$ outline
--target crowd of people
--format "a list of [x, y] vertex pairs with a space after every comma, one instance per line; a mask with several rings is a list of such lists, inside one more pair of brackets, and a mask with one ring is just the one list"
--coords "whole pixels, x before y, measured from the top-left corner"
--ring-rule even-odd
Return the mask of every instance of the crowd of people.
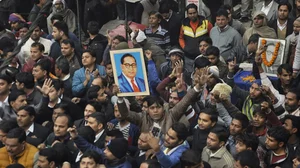
[[[15, 168], [78, 168], [256, 168], [300, 168], [300, 162], [300, 41], [300, 0], [241, 0], [240, 19], [232, 6], [240, 2], [231, 0], [215, 1], [199, 0], [198, 4], [186, 4], [184, 12], [181, 8], [182, 3], [172, 0], [118, 0], [34, 0], [33, 4], [15, 0], [1, 0], [0, 5], [0, 63], [0, 167]], [[110, 51], [124, 50], [132, 48], [142, 48], [148, 81], [135, 76], [141, 71], [134, 56], [126, 53], [121, 59], [120, 68], [122, 72], [120, 76], [114, 76], [114, 62], [111, 58]], [[104, 24], [115, 19], [131, 21], [147, 26], [144, 30], [139, 29], [133, 30], [125, 24], [125, 36], [118, 34], [114, 36], [98, 33]], [[240, 72], [251, 71], [249, 75], [238, 80]], [[117, 96], [124, 92], [132, 92], [132, 96]], [[148, 90], [150, 95], [136, 94]], [[251, 26], [246, 28], [244, 22], [250, 22]], [[265, 39], [274, 39], [274, 45]]]

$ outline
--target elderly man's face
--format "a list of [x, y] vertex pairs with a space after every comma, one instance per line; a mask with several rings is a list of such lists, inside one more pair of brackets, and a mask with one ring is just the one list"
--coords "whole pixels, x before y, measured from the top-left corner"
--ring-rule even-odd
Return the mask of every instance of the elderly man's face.
[[296, 21], [298, 20], [294, 21], [293, 25], [293, 29], [295, 34], [298, 35], [300, 31], [300, 21]]
[[132, 79], [136, 76], [136, 72], [137, 68], [135, 59], [132, 57], [128, 56], [124, 58], [124, 61], [122, 65], [122, 71], [125, 75], [127, 77], [131, 79]]

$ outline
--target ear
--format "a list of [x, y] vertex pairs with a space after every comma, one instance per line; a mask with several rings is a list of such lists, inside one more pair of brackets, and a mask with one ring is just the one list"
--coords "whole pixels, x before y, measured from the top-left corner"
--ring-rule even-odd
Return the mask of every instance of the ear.
[[62, 36], [65, 34], [63, 33], [65, 32], [61, 31], [58, 33]]
[[12, 86], [12, 83], [11, 82], [8, 86], [10, 90]]
[[279, 147], [283, 147], [284, 146], [284, 142], [279, 142], [278, 145]]
[[103, 129], [103, 124], [101, 123], [99, 124], [98, 125], [98, 129]]
[[52, 161], [49, 163], [49, 167], [55, 167], [55, 163], [56, 162]]
[[48, 71], [44, 70], [43, 71], [44, 76], [47, 76], [47, 72]]
[[30, 119], [32, 123], [33, 122], [34, 122], [35, 117], [33, 116], [32, 115]]
[[96, 57], [94, 57], [92, 58], [95, 63], [96, 61]]
[[298, 106], [300, 106], [300, 99], [298, 102]]
[[220, 147], [224, 146], [225, 144], [224, 140], [223, 142], [222, 140], [219, 144]]
[[252, 150], [252, 148], [250, 147], [245, 148], [248, 150]]
[[281, 74], [277, 73], [277, 77], [280, 78], [280, 75]]
[[297, 128], [292, 128], [292, 133], [294, 134], [299, 130]]
[[212, 126], [213, 128], [216, 124], [216, 122], [212, 122]]
[[24, 88], [24, 83], [22, 83], [20, 84], [21, 88]]

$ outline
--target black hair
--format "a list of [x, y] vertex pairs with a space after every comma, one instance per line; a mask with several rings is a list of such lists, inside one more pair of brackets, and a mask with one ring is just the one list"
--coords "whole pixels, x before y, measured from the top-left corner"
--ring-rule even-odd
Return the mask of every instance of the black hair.
[[91, 105], [96, 111], [97, 112], [101, 112], [102, 108], [101, 103], [100, 103], [96, 101], [89, 101], [86, 106], [89, 105]]
[[94, 112], [96, 113], [92, 113], [92, 114], [88, 116], [93, 118], [96, 119], [98, 125], [99, 124], [101, 123], [103, 126], [104, 128], [106, 124], [106, 122], [105, 115], [103, 113], [99, 112]]
[[292, 124], [292, 128], [296, 128], [297, 130], [298, 131], [294, 134], [298, 137], [300, 137], [300, 117], [293, 115], [285, 115], [285, 116], [283, 120], [283, 124], [284, 122], [284, 121], [288, 119], [291, 120]]
[[154, 104], [155, 104], [159, 105], [163, 107], [164, 102], [163, 101], [160, 97], [154, 96], [150, 96], [147, 101], [149, 107], [150, 106]]
[[46, 71], [47, 72], [47, 76], [51, 71], [51, 61], [48, 59], [43, 59], [39, 60], [36, 64], [35, 62], [34, 67], [38, 67], [39, 66], [41, 70]]
[[185, 141], [188, 135], [188, 130], [184, 124], [179, 122], [175, 122], [177, 123], [174, 123], [171, 127], [176, 133], [179, 140]]
[[89, 23], [88, 21], [87, 29], [89, 33], [93, 35], [97, 35], [99, 32], [100, 28], [98, 22], [94, 21], [90, 21]]
[[195, 9], [198, 13], [198, 9], [197, 5], [193, 4], [195, 3], [191, 3], [186, 6], [186, 11], [188, 11], [190, 9]]
[[259, 39], [261, 36], [258, 34], [253, 34], [249, 37], [248, 43], [249, 45], [252, 41], [252, 43], [258, 43]]
[[55, 14], [51, 17], [50, 21], [51, 19], [51, 23], [55, 22], [54, 21], [54, 20], [63, 21], [63, 16], [60, 14]]
[[39, 51], [43, 53], [45, 50], [45, 48], [43, 44], [39, 42], [35, 42], [31, 44], [31, 48], [38, 48]]
[[11, 91], [8, 97], [8, 101], [9, 105], [12, 101], [16, 101], [17, 98], [22, 95], [26, 96], [26, 94], [23, 90], [19, 90], [15, 89]]
[[235, 119], [241, 122], [242, 126], [242, 130], [243, 129], [247, 128], [249, 124], [249, 120], [247, 116], [245, 114], [241, 113], [237, 113], [234, 117], [233, 119]]
[[261, 106], [259, 104], [258, 106], [254, 106], [253, 111], [253, 116], [257, 114], [258, 115], [264, 118], [266, 119], [264, 120], [267, 120], [267, 116], [266, 113], [261, 110]]
[[65, 114], [69, 114], [69, 111], [68, 104], [64, 103], [58, 103], [60, 104], [56, 104], [53, 109], [58, 109], [59, 108], [63, 109], [63, 110]]
[[146, 163], [148, 166], [148, 168], [161, 168], [161, 166], [159, 162], [155, 159], [148, 159], [144, 161], [141, 163]]
[[120, 130], [116, 129], [111, 129], [113, 130], [107, 130], [106, 133], [107, 136], [118, 138], [124, 138], [124, 136], [122, 132]]
[[11, 130], [15, 128], [18, 128], [19, 127], [16, 120], [15, 119], [12, 119], [8, 120], [4, 120], [0, 121], [0, 129], [3, 133], [7, 133]]
[[162, 15], [158, 12], [156, 11], [153, 11], [149, 12], [149, 17], [152, 15], [156, 15], [154, 16], [161, 20], [163, 19]]
[[63, 162], [68, 161], [70, 157], [69, 155], [71, 155], [68, 148], [67, 147], [64, 143], [58, 142], [60, 143], [55, 143], [52, 147], [53, 149], [57, 151], [57, 156], [58, 160], [57, 163], [58, 167], [62, 167]]
[[16, 80], [21, 84], [23, 83], [25, 88], [28, 89], [33, 89], [35, 84], [34, 81], [34, 75], [33, 77], [32, 73], [26, 72], [21, 72], [16, 75]]
[[47, 161], [50, 163], [50, 162], [54, 162], [55, 166], [59, 166], [57, 165], [58, 161], [58, 154], [56, 150], [52, 148], [44, 148], [46, 149], [41, 149], [39, 152], [39, 156], [43, 156], [46, 157]]
[[229, 133], [224, 128], [220, 127], [215, 127], [213, 128], [212, 128], [210, 132], [216, 134], [219, 140], [219, 142], [222, 142], [223, 141], [225, 145], [228, 139], [229, 135]]
[[87, 49], [83, 51], [82, 54], [85, 53], [89, 53], [91, 56], [96, 58], [96, 52], [95, 51], [90, 49]]
[[245, 143], [246, 148], [251, 147], [252, 150], [255, 151], [257, 150], [259, 143], [258, 137], [252, 133], [248, 133], [244, 132], [245, 133], [239, 134], [237, 135], [235, 139], [237, 141], [239, 141], [243, 143], [244, 145]]
[[64, 56], [60, 56], [60, 57], [56, 59], [56, 64], [55, 64], [57, 68], [61, 70], [63, 74], [67, 74], [65, 75], [69, 74], [69, 70], [70, 68], [68, 60]]
[[225, 4], [221, 6], [220, 9], [224, 9], [227, 10], [232, 11], [232, 6], [228, 4]]
[[135, 61], [136, 63], [136, 60], [134, 56], [128, 53], [124, 54], [121, 58], [121, 64], [125, 63], [124, 62], [124, 59], [127, 57], [132, 57]]
[[204, 41], [210, 45], [211, 47], [213, 43], [211, 38], [207, 36], [205, 36], [201, 38], [199, 44], [199, 46], [201, 42]]
[[189, 150], [184, 151], [181, 156], [180, 159], [181, 165], [184, 166], [188, 166], [190, 167], [195, 166], [202, 162], [201, 155], [199, 152], [191, 149], [187, 149]]
[[19, 128], [14, 128], [7, 133], [6, 137], [8, 138], [12, 138], [16, 139], [14, 138], [18, 139], [18, 142], [21, 143], [25, 141], [26, 141], [26, 135], [25, 131], [21, 128], [17, 127]]
[[4, 74], [0, 74], [0, 79], [1, 79], [7, 82], [7, 84], [11, 84], [12, 82], [11, 76], [10, 78], [8, 75]]
[[19, 30], [23, 28], [25, 28], [29, 29], [29, 25], [26, 23], [23, 22], [19, 23]]
[[87, 92], [87, 98], [90, 100], [92, 100], [98, 97], [98, 93], [100, 89], [100, 86], [96, 85], [94, 85], [90, 87]]
[[288, 142], [290, 135], [288, 131], [289, 130], [287, 130], [282, 126], [277, 126], [275, 127], [271, 127], [270, 130], [269, 128], [267, 132], [268, 136], [274, 138], [278, 143], [283, 142], [284, 144], [284, 146], [286, 146]]
[[205, 55], [207, 56], [212, 55], [218, 57], [220, 57], [220, 51], [217, 47], [213, 46], [209, 46], [206, 51]]
[[68, 37], [69, 35], [68, 36], [69, 32], [68, 25], [63, 21], [57, 21], [59, 22], [55, 22], [53, 25], [54, 28], [55, 26], [58, 30], [63, 32], [64, 34], [64, 35]]
[[95, 131], [89, 126], [83, 126], [78, 128], [77, 127], [78, 135], [80, 135], [82, 137], [88, 142], [92, 144], [94, 143], [95, 137]]
[[88, 158], [93, 159], [96, 164], [100, 164], [101, 159], [101, 155], [95, 151], [93, 150], [88, 150], [86, 151], [85, 151], [81, 157], [79, 162], [82, 162], [80, 161], [84, 158]]
[[278, 67], [277, 72], [280, 76], [281, 75], [283, 70], [283, 69], [288, 73], [293, 73], [293, 69], [291, 65], [289, 64], [282, 64]]
[[163, 4], [162, 2], [159, 8], [159, 12], [162, 14], [165, 13], [169, 13], [169, 11], [171, 8], [169, 4], [169, 3], [164, 2]]
[[244, 151], [243, 151], [237, 154], [236, 159], [236, 161], [240, 161], [238, 162], [240, 163], [242, 167], [246, 167], [247, 166], [249, 168], [259, 168], [260, 166], [260, 162], [256, 152], [251, 150], [246, 150]]
[[71, 48], [75, 48], [75, 44], [73, 40], [69, 39], [64, 39], [64, 41], [63, 39], [61, 43], [66, 45], [70, 44]]
[[278, 5], [278, 11], [280, 7], [283, 6], [287, 6], [288, 8], [288, 12], [290, 13], [292, 9], [292, 8], [291, 4], [287, 1], [280, 1], [280, 3]]
[[60, 114], [55, 118], [54, 122], [60, 117], [66, 117], [68, 120], [68, 127], [72, 127], [73, 126], [73, 122], [70, 116], [64, 113], [65, 114]]
[[218, 113], [215, 109], [209, 108], [205, 108], [201, 110], [200, 109], [199, 117], [201, 113], [204, 113], [210, 116], [210, 120], [213, 122], [217, 123], [218, 121]]
[[126, 42], [126, 40], [123, 36], [119, 35], [117, 35], [112, 39], [115, 40], [116, 39], [121, 42]]
[[36, 116], [36, 112], [34, 108], [34, 107], [27, 105], [26, 106], [22, 106], [18, 111], [19, 111], [23, 110], [27, 112], [29, 116], [34, 116], [35, 117]]
[[16, 163], [12, 164], [9, 165], [5, 167], [7, 168], [25, 168], [22, 164]]
[[300, 98], [300, 89], [298, 88], [292, 88], [287, 91], [290, 92], [296, 95], [296, 98], [299, 102]]
[[227, 19], [229, 15], [229, 14], [227, 10], [222, 8], [221, 8], [217, 11], [216, 16], [216, 17], [225, 16]]
[[62, 88], [62, 82], [60, 80], [56, 79], [52, 79], [52, 85], [55, 90], [58, 91]]

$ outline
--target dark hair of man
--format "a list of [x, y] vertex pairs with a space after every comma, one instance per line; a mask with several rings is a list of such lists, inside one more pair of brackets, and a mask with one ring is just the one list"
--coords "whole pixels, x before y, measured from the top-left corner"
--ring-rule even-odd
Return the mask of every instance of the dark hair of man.
[[79, 135], [84, 138], [87, 142], [93, 144], [95, 139], [95, 131], [89, 126], [85, 126], [77, 128], [78, 134]]
[[281, 6], [287, 6], [288, 8], [288, 13], [290, 13], [292, 9], [292, 8], [291, 4], [287, 1], [281, 1], [278, 5], [278, 10], [279, 10]]
[[106, 133], [107, 136], [118, 138], [124, 138], [124, 136], [122, 132], [120, 130], [116, 129], [111, 129], [113, 130], [107, 130]]
[[51, 71], [51, 61], [48, 59], [43, 59], [39, 60], [36, 64], [35, 62], [34, 67], [38, 67], [39, 66], [41, 70], [45, 70], [47, 72], [47, 76]]
[[288, 92], [290, 92], [296, 95], [296, 98], [299, 102], [300, 98], [300, 89], [296, 88], [291, 88], [291, 90], [290, 88]]
[[70, 39], [64, 39], [61, 43], [66, 45], [70, 45], [72, 47], [70, 48], [75, 48], [75, 43]]
[[141, 163], [146, 163], [148, 166], [148, 168], [161, 168], [161, 165], [160, 164], [157, 160], [153, 159], [148, 159], [144, 161]]
[[164, 102], [163, 101], [160, 97], [154, 96], [150, 96], [148, 100], [147, 101], [148, 107], [154, 104], [155, 104], [159, 105], [163, 107]]
[[49, 163], [51, 162], [54, 162], [55, 166], [59, 166], [57, 165], [58, 161], [58, 154], [56, 150], [52, 148], [44, 148], [46, 149], [41, 149], [39, 152], [39, 156], [47, 157], [46, 158]]
[[16, 75], [16, 80], [21, 84], [23, 83], [25, 88], [28, 89], [33, 89], [35, 84], [34, 81], [34, 75], [33, 77], [32, 73], [26, 72], [21, 72]]
[[293, 73], [293, 69], [291, 65], [289, 64], [282, 64], [278, 67], [277, 72], [279, 75], [282, 75], [283, 69], [288, 73]]
[[212, 55], [219, 58], [220, 56], [220, 51], [217, 47], [213, 46], [209, 46], [206, 51], [205, 56], [208, 56]]
[[154, 16], [161, 20], [163, 19], [162, 15], [158, 12], [156, 11], [153, 11], [149, 12], [149, 17], [152, 15], [156, 15]]
[[88, 100], [92, 100], [97, 98], [98, 97], [98, 93], [100, 89], [100, 86], [96, 85], [94, 85], [90, 87], [87, 92], [87, 96]]
[[91, 105], [96, 111], [97, 112], [101, 112], [102, 108], [101, 103], [100, 103], [96, 101], [92, 101], [94, 100], [90, 101], [86, 104], [89, 105]]
[[253, 112], [253, 116], [256, 115], [258, 115], [264, 118], [266, 119], [264, 120], [267, 120], [267, 116], [266, 113], [261, 110], [261, 106], [259, 105], [260, 106], [255, 106]]
[[26, 135], [25, 131], [21, 128], [15, 128], [11, 130], [7, 133], [6, 137], [12, 139], [16, 139], [14, 138], [18, 139], [18, 142], [21, 143], [25, 141], [26, 141]]
[[63, 21], [57, 21], [59, 22], [55, 22], [53, 25], [54, 28], [55, 26], [58, 30], [63, 32], [65, 36], [70, 37], [68, 36], [69, 32], [68, 25]]
[[252, 133], [248, 133], [244, 132], [246, 133], [238, 134], [235, 139], [237, 141], [243, 142], [241, 143], [245, 144], [246, 148], [250, 147], [253, 151], [256, 151], [258, 147], [259, 143], [258, 137], [256, 136]]
[[163, 14], [164, 13], [169, 13], [169, 11], [171, 8], [169, 3], [165, 2], [163, 2], [162, 4], [161, 2], [159, 9], [159, 13]]
[[57, 79], [52, 79], [52, 83], [53, 87], [56, 91], [59, 91], [61, 89], [63, 85], [61, 81]]
[[273, 127], [269, 128], [267, 133], [268, 135], [269, 136], [275, 139], [278, 143], [283, 142], [284, 144], [284, 146], [286, 146], [288, 142], [290, 135], [288, 131], [282, 126], [275, 126], [277, 127]]
[[90, 21], [88, 24], [87, 28], [88, 32], [92, 35], [97, 35], [98, 34], [100, 29], [99, 26], [98, 22], [94, 21]]
[[225, 9], [221, 8], [217, 11], [216, 16], [216, 17], [225, 16], [227, 19], [229, 14], [228, 11]]
[[121, 64], [125, 63], [124, 62], [124, 60], [126, 57], [130, 57], [134, 59], [136, 63], [136, 60], [134, 56], [128, 53], [127, 53], [125, 54], [121, 57]]
[[195, 166], [202, 162], [201, 155], [202, 154], [198, 153], [199, 152], [191, 149], [187, 149], [189, 150], [184, 151], [181, 156], [180, 159], [181, 164], [182, 166], [186, 166], [190, 167]]
[[104, 114], [100, 112], [95, 112], [97, 113], [93, 113], [88, 117], [94, 118], [97, 122], [97, 124], [101, 124], [100, 123], [104, 126], [102, 127], [105, 127], [106, 123], [105, 115]]
[[44, 52], [45, 50], [45, 48], [43, 44], [39, 42], [35, 42], [31, 44], [31, 48], [38, 48], [40, 52]]
[[55, 20], [59, 21], [63, 21], [63, 16], [59, 14], [55, 14], [51, 17], [52, 18], [50, 19], [52, 24], [54, 21]]
[[29, 29], [29, 25], [26, 23], [21, 22], [20, 24], [19, 22], [19, 30], [23, 28], [25, 28]]
[[115, 40], [116, 39], [120, 42], [126, 42], [126, 40], [123, 36], [119, 35], [117, 35], [112, 39]]
[[107, 87], [108, 86], [108, 82], [106, 78], [100, 77], [98, 78], [101, 78], [102, 83], [103, 87]]
[[242, 126], [242, 129], [246, 129], [247, 128], [249, 124], [249, 120], [247, 116], [245, 114], [241, 113], [237, 113], [234, 117], [233, 119], [235, 119], [241, 122]]
[[55, 118], [54, 123], [58, 118], [63, 117], [64, 117], [68, 119], [68, 127], [72, 127], [73, 126], [73, 122], [70, 116], [66, 114], [60, 114]]
[[68, 73], [69, 75], [69, 69], [70, 69], [68, 60], [64, 56], [60, 56], [60, 57], [56, 59], [56, 64], [57, 68], [61, 70], [63, 74], [67, 75]]
[[52, 146], [53, 149], [57, 151], [58, 158], [58, 162], [57, 163], [58, 167], [62, 167], [63, 162], [68, 161], [70, 157], [70, 155], [71, 155], [69, 150], [65, 144], [60, 142], [56, 143]]
[[11, 76], [10, 78], [8, 75], [4, 74], [0, 74], [0, 79], [5, 81], [8, 83], [6, 84], [11, 84], [12, 82]]
[[8, 99], [9, 105], [12, 101], [16, 101], [17, 98], [22, 95], [26, 96], [26, 93], [24, 91], [15, 89], [11, 91], [8, 97]]
[[7, 133], [11, 130], [15, 128], [18, 128], [19, 127], [16, 120], [11, 119], [9, 120], [4, 120], [0, 121], [0, 129], [3, 133]]
[[91, 56], [96, 58], [96, 52], [95, 51], [90, 49], [87, 49], [82, 52], [84, 53], [89, 53]]
[[195, 9], [197, 12], [198, 10], [197, 4], [196, 6], [194, 3], [191, 3], [186, 6], [186, 11], [188, 11], [190, 9]]
[[249, 38], [248, 43], [249, 45], [252, 41], [252, 43], [258, 43], [259, 39], [259, 37], [262, 37], [258, 34], [252, 34]]
[[79, 162], [82, 162], [80, 161], [84, 158], [88, 158], [93, 159], [96, 164], [100, 164], [100, 162], [102, 159], [101, 160], [101, 155], [95, 151], [93, 150], [88, 150], [86, 151], [85, 151], [81, 157]]
[[232, 6], [228, 5], [230, 4], [224, 4], [226, 5], [222, 5], [220, 8], [220, 9], [224, 9], [227, 10], [232, 11]]
[[291, 120], [292, 124], [292, 128], [296, 128], [297, 130], [298, 131], [294, 134], [298, 137], [300, 137], [300, 117], [293, 115], [285, 115], [284, 119], [283, 120], [283, 124], [287, 119]]
[[185, 141], [188, 135], [188, 131], [186, 127], [183, 123], [177, 122], [175, 123], [170, 127], [176, 132], [178, 140], [180, 141], [182, 141], [180, 140]]
[[13, 163], [15, 164], [11, 164], [6, 167], [7, 168], [26, 168], [24, 166], [18, 163]]
[[255, 151], [250, 150], [247, 150], [243, 151], [237, 154], [236, 159], [236, 161], [240, 161], [238, 162], [240, 163], [242, 167], [246, 167], [247, 166], [249, 168], [259, 168], [260, 166], [260, 162], [257, 155]]
[[23, 110], [27, 112], [29, 116], [32, 116], [30, 117], [34, 116], [35, 117], [36, 116], [36, 112], [34, 108], [32, 106], [26, 105], [27, 106], [22, 106], [19, 110], [19, 111]]
[[216, 134], [219, 140], [219, 142], [222, 142], [223, 141], [225, 145], [228, 139], [229, 135], [229, 134], [224, 128], [220, 127], [215, 127], [209, 132]]
[[204, 108], [203, 110], [202, 108], [199, 114], [200, 115], [202, 113], [204, 113], [210, 116], [211, 123], [212, 122], [213, 122], [217, 123], [218, 121], [218, 112], [215, 110], [211, 108]]
[[60, 104], [56, 104], [53, 109], [59, 109], [59, 108], [63, 110], [65, 114], [69, 114], [69, 111], [68, 104], [62, 103], [58, 103]]
[[207, 36], [205, 36], [201, 38], [199, 44], [203, 41], [209, 44], [209, 46], [212, 46], [213, 43], [211, 38]]

